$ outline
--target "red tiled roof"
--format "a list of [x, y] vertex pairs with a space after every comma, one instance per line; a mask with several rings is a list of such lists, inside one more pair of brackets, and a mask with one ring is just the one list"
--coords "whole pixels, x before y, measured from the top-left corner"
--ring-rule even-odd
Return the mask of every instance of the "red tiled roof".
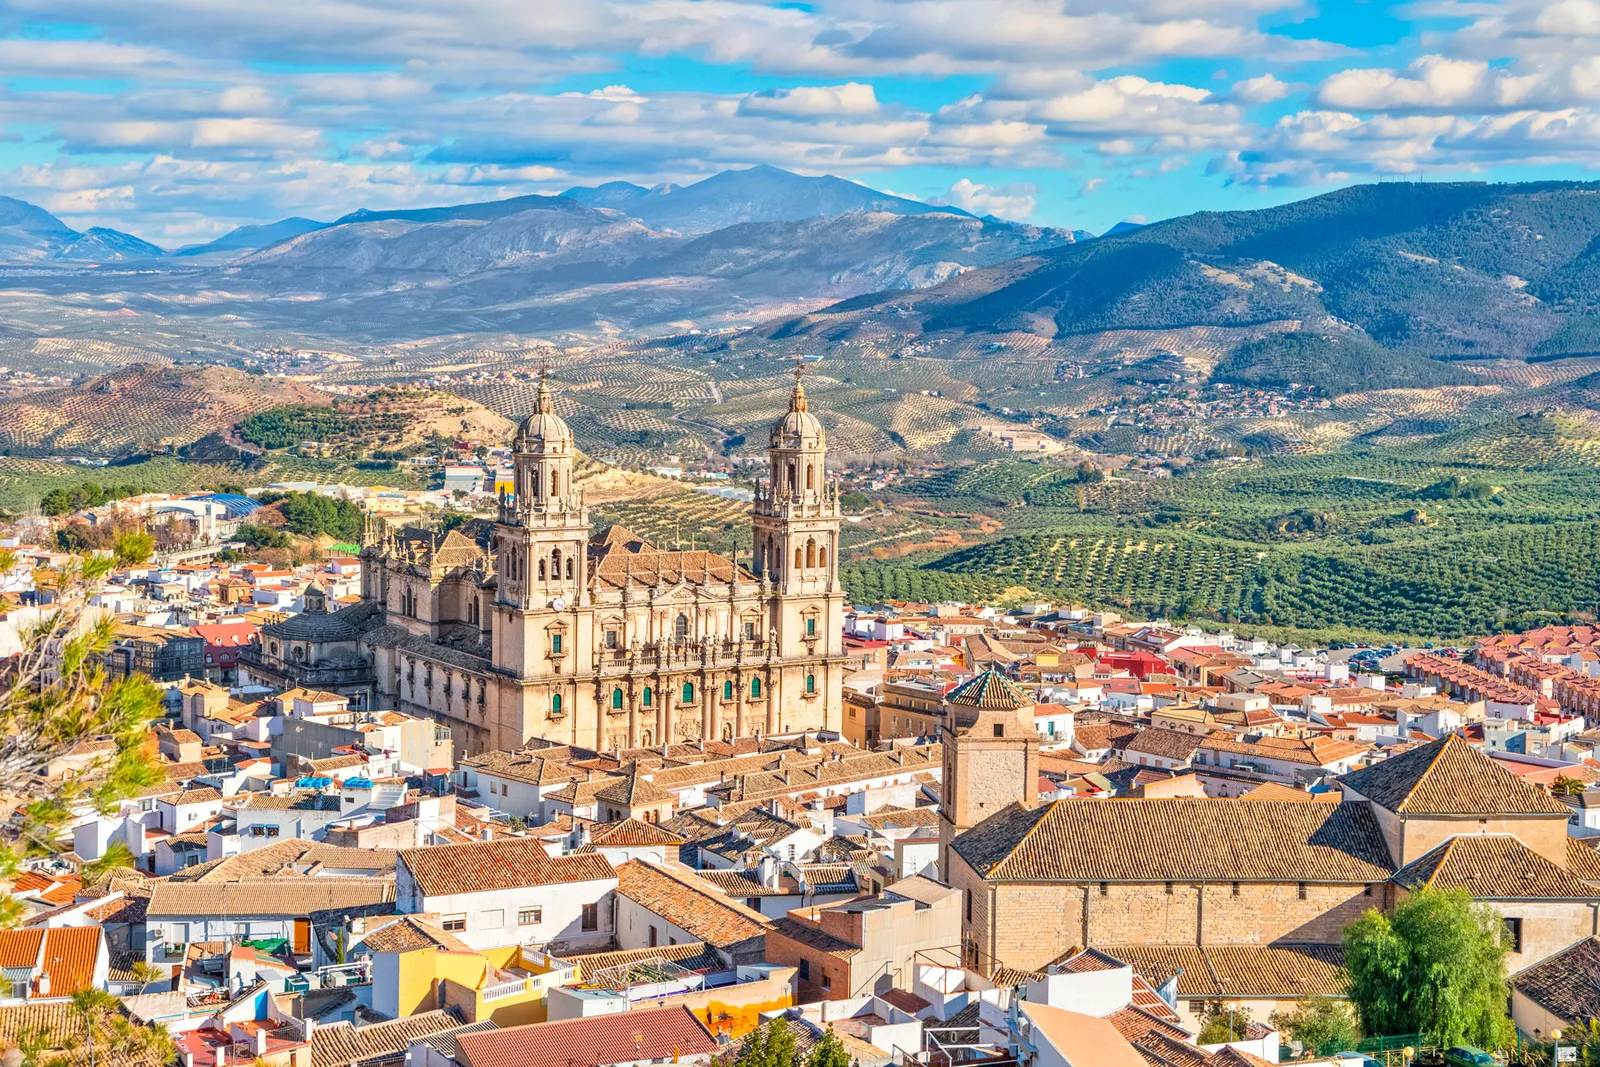
[[552, 1022], [461, 1035], [457, 1040], [467, 1067], [571, 1067], [672, 1059], [714, 1053], [719, 1047], [716, 1040], [686, 1007], [674, 1007]]
[[536, 838], [509, 838], [502, 840], [436, 846], [403, 850], [399, 857], [424, 895], [431, 896], [453, 895], [537, 885], [599, 880], [616, 877], [616, 872], [604, 857], [596, 854], [551, 857], [546, 852], [542, 841]]

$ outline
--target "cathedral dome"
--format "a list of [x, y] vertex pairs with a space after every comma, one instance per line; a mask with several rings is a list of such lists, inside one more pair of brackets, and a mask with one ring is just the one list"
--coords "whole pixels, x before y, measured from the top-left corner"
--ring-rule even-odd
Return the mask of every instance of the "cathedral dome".
[[570, 427], [554, 412], [553, 399], [546, 380], [541, 378], [534, 411], [523, 420], [517, 430], [514, 446], [517, 452], [529, 451], [540, 446], [570, 445], [573, 439]]
[[825, 432], [820, 421], [808, 411], [807, 397], [797, 373], [789, 410], [782, 419], [773, 426], [771, 435], [773, 447], [821, 447]]

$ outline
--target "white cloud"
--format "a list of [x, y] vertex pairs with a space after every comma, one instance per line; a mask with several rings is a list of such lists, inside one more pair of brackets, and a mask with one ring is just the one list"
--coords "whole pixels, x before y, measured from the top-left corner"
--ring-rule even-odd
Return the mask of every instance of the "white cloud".
[[770, 90], [748, 94], [739, 102], [740, 111], [750, 114], [767, 114], [806, 117], [873, 114], [880, 109], [874, 89], [870, 84], [852, 82], [834, 86], [804, 86], [786, 89]]
[[978, 216], [991, 215], [1013, 219], [1025, 219], [1034, 212], [1037, 202], [1037, 186], [1031, 183], [1013, 183], [996, 186], [985, 186], [963, 177], [949, 187], [946, 193], [933, 202], [951, 204]]
[[1232, 87], [1230, 95], [1234, 99], [1247, 104], [1263, 104], [1278, 101], [1288, 96], [1292, 90], [1291, 86], [1269, 73], [1256, 77], [1235, 82]]
[[1090, 195], [1094, 193], [1106, 183], [1106, 178], [1095, 177], [1088, 179], [1082, 183], [1077, 195], [1081, 197]]

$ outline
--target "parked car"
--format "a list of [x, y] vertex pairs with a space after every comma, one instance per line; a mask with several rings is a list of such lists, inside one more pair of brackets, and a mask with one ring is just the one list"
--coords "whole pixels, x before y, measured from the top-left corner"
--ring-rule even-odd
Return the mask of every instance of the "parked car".
[[1333, 1067], [1384, 1067], [1380, 1062], [1363, 1053], [1352, 1051], [1346, 1051], [1333, 1054], [1329, 1059]]
[[1444, 1051], [1444, 1062], [1451, 1067], [1496, 1067], [1498, 1062], [1493, 1055], [1483, 1050], [1469, 1046], [1456, 1046]]

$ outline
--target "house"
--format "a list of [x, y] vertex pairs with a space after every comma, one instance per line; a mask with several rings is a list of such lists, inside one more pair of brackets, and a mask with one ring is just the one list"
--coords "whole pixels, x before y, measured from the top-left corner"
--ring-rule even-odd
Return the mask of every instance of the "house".
[[400, 914], [438, 914], [440, 928], [477, 950], [522, 943], [559, 944], [564, 948], [605, 945], [613, 936], [611, 897], [617, 886], [617, 872], [602, 855], [590, 854], [551, 857], [537, 838], [512, 838], [402, 850], [396, 869], [396, 905]]
[[109, 955], [103, 929], [99, 926], [33, 927], [0, 931], [0, 1006], [68, 998], [87, 989], [106, 989], [109, 972]]
[[722, 1048], [708, 1029], [685, 1007], [666, 1008], [564, 1020], [461, 1035], [457, 1039], [463, 1067], [611, 1067], [653, 1063], [706, 1064]]
[[766, 960], [797, 967], [801, 1000], [848, 998], [911, 986], [913, 974], [912, 961], [920, 951], [958, 949], [961, 943], [962, 893], [925, 878], [915, 876], [892, 884], [876, 897], [862, 897], [821, 907], [794, 909], [773, 924], [766, 938]]
[[1590, 1021], [1600, 1017], [1600, 937], [1588, 937], [1511, 975], [1511, 1015], [1518, 1029], [1538, 1040], [1546, 1039], [1557, 1029], [1569, 1032], [1581, 1032]]
[[393, 886], [382, 880], [330, 878], [277, 878], [243, 882], [163, 882], [153, 887], [146, 911], [147, 961], [166, 962], [182, 959], [188, 943], [204, 941], [230, 944], [244, 940], [285, 939], [296, 955], [309, 955], [313, 952], [311, 916], [317, 912], [359, 908], [392, 900]]
[[547, 989], [574, 980], [576, 965], [514, 944], [479, 952], [423, 917], [407, 915], [370, 927], [353, 951], [368, 953], [372, 959], [372, 1008], [390, 1017], [405, 1017], [444, 1008], [452, 1009], [468, 1022], [490, 1021], [503, 1026], [545, 1021]]
[[623, 949], [642, 949], [699, 941], [715, 949], [729, 964], [762, 962], [768, 919], [696, 876], [692, 870], [675, 864], [658, 864], [635, 858], [617, 869], [616, 944]]

